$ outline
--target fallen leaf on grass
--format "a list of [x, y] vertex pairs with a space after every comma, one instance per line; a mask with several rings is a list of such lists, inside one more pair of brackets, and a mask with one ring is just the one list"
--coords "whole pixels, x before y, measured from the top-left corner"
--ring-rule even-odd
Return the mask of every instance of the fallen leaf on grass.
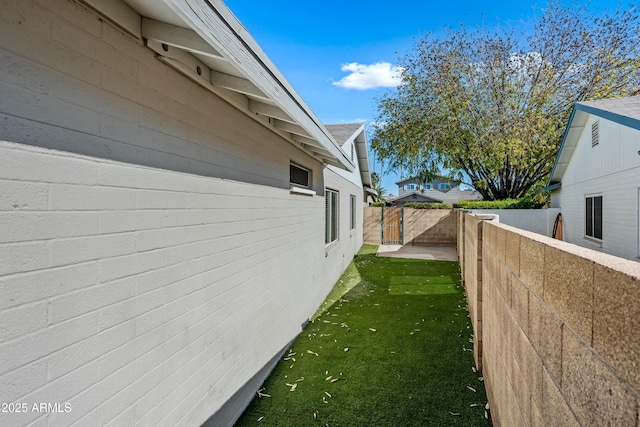
[[332, 383], [333, 383], [339, 380], [339, 378], [335, 378], [330, 381]]
[[324, 394], [325, 394], [329, 397], [331, 398], [332, 397], [331, 394], [325, 391]]
[[469, 405], [471, 406], [469, 407], [476, 407], [482, 405], [478, 403], [474, 403]]
[[308, 355], [309, 354], [312, 354], [318, 356], [319, 356], [317, 353], [310, 350], [307, 350]]
[[374, 332], [378, 331], [377, 330], [373, 328], [369, 328], [370, 331]]
[[272, 397], [268, 394], [262, 393], [266, 390], [263, 388], [262, 388], [257, 391], [257, 394], [260, 398], [265, 397]]
[[487, 420], [488, 418], [488, 413], [485, 409], [484, 415]]
[[485, 409], [488, 410], [489, 410], [489, 403], [487, 402], [485, 406]]
[[469, 386], [467, 386], [468, 389], [474, 392], [476, 392], [476, 389], [473, 388]]
[[450, 414], [454, 416], [459, 416], [460, 414], [461, 413], [456, 413], [449, 411]]
[[344, 352], [348, 352], [349, 350], [349, 348], [344, 348]]
[[258, 418], [257, 421], [257, 422], [261, 422], [264, 418], [264, 416], [262, 416]]
[[292, 392], [296, 390], [298, 383], [296, 383], [292, 384], [286, 383], [287, 386], [291, 387], [290, 391]]
[[298, 382], [304, 381], [304, 379], [306, 378], [302, 377], [294, 381], [297, 383]]
[[330, 381], [328, 380], [332, 379], [332, 376], [327, 376], [329, 377], [325, 378], [325, 381]]

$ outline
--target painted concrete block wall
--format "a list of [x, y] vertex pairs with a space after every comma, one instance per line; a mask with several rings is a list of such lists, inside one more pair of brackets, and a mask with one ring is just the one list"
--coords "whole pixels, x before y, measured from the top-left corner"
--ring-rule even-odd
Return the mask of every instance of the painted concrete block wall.
[[[0, 415], [0, 425], [21, 425], [33, 421], [38, 425], [201, 425], [294, 337], [334, 284], [335, 271], [325, 273], [323, 165], [154, 58], [142, 42], [119, 30], [75, 0], [4, 0], [0, 23], [0, 140], [0, 168], [0, 402], [70, 403], [71, 413]], [[289, 191], [289, 161], [311, 169], [316, 196], [292, 195]]]
[[637, 331], [640, 313], [640, 268], [637, 263], [593, 251], [493, 222], [483, 222], [482, 267], [483, 294], [482, 299], [482, 366], [495, 425], [604, 425], [637, 426], [639, 421], [639, 400], [640, 378], [637, 367], [640, 343]]
[[[552, 207], [561, 209], [563, 217], [563, 236], [565, 241], [599, 251], [628, 259], [636, 259], [640, 253], [639, 242], [638, 214], [640, 183], [640, 157], [637, 150], [640, 145], [640, 131], [629, 128], [601, 118], [590, 116], [587, 121], [569, 165], [562, 179], [562, 188], [553, 192], [551, 197]], [[601, 243], [585, 237], [585, 196], [603, 195], [603, 238]], [[593, 148], [591, 144], [591, 125], [596, 120], [600, 120], [600, 143]]]
[[558, 208], [551, 208], [547, 209], [497, 209], [493, 210], [487, 209], [473, 209], [468, 212], [480, 215], [498, 215], [497, 221], [504, 224], [524, 230], [550, 237], [552, 236], [554, 224], [557, 216], [562, 210]]
[[311, 170], [314, 191], [323, 193], [323, 165], [272, 132], [155, 58], [155, 53], [143, 45], [143, 41], [123, 32], [76, 0], [3, 0], [0, 18], [0, 114], [0, 140], [17, 142], [119, 161], [282, 188], [289, 188], [289, 162], [293, 161]]
[[47, 415], [29, 411], [25, 414], [0, 413], [1, 425], [25, 425], [35, 420], [55, 425], [200, 425], [297, 334], [301, 325], [314, 311], [334, 284], [324, 273], [324, 198], [293, 195], [286, 190], [118, 163], [2, 141], [0, 148], [0, 296], [0, 402], [69, 403], [71, 412]]
[[[363, 244], [364, 196], [362, 188], [351, 181], [346, 180], [342, 176], [327, 167], [324, 176], [326, 187], [338, 191], [339, 195], [339, 211], [338, 240], [326, 246], [326, 256], [323, 267], [327, 279], [335, 283], [339, 278]], [[351, 206], [350, 198], [353, 194], [356, 198], [355, 212], [356, 216], [356, 227], [351, 230]], [[359, 178], [359, 171], [354, 172]]]

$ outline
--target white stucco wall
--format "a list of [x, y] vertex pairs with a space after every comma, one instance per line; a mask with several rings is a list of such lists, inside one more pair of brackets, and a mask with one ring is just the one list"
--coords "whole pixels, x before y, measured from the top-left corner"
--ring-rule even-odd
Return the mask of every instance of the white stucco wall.
[[[361, 242], [361, 235], [343, 236], [348, 227], [348, 192], [362, 197], [362, 191], [335, 176], [328, 185], [341, 190], [340, 245], [324, 250], [324, 181], [322, 164], [154, 58], [141, 41], [125, 34], [74, 0], [5, 0], [0, 18], [0, 216], [0, 402], [26, 402], [30, 411], [22, 414], [0, 413], [0, 425], [167, 425], [200, 425], [212, 415], [288, 343], [318, 307]], [[293, 161], [312, 170], [314, 197], [289, 193], [289, 163]], [[46, 414], [31, 411], [31, 403], [70, 404], [71, 412]]]
[[[640, 131], [629, 128], [605, 119], [590, 115], [583, 130], [569, 164], [562, 178], [562, 188], [551, 193], [552, 207], [560, 208], [563, 216], [563, 233], [565, 241], [596, 250], [629, 259], [635, 259], [638, 255], [638, 196], [640, 188], [640, 156], [638, 152], [640, 145]], [[585, 238], [585, 196], [603, 195], [603, 238], [601, 243]], [[591, 125], [594, 120], [600, 120], [600, 143], [594, 148], [591, 144]]]

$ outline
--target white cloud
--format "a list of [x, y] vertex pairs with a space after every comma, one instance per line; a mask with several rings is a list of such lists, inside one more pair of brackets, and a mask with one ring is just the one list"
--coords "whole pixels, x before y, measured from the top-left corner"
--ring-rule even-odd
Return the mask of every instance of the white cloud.
[[342, 87], [348, 89], [364, 90], [382, 87], [396, 87], [401, 84], [401, 76], [403, 68], [399, 66], [394, 66], [387, 62], [380, 62], [367, 65], [354, 62], [342, 66], [341, 70], [345, 72], [350, 72], [350, 74], [338, 81], [333, 83], [333, 85]]

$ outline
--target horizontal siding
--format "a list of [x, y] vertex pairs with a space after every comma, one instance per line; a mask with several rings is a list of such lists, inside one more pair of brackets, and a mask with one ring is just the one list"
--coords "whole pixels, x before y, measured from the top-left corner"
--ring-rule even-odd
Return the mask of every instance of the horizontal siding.
[[[600, 143], [593, 148], [591, 144], [591, 124], [597, 118], [590, 116], [562, 180], [562, 188], [552, 193], [552, 206], [561, 208], [563, 219], [563, 235], [565, 241], [628, 259], [635, 259], [638, 255], [638, 191], [640, 187], [640, 172], [638, 150], [640, 139], [640, 131], [625, 127], [600, 118]], [[603, 195], [603, 240], [601, 244], [585, 238], [585, 198], [589, 195]]]

